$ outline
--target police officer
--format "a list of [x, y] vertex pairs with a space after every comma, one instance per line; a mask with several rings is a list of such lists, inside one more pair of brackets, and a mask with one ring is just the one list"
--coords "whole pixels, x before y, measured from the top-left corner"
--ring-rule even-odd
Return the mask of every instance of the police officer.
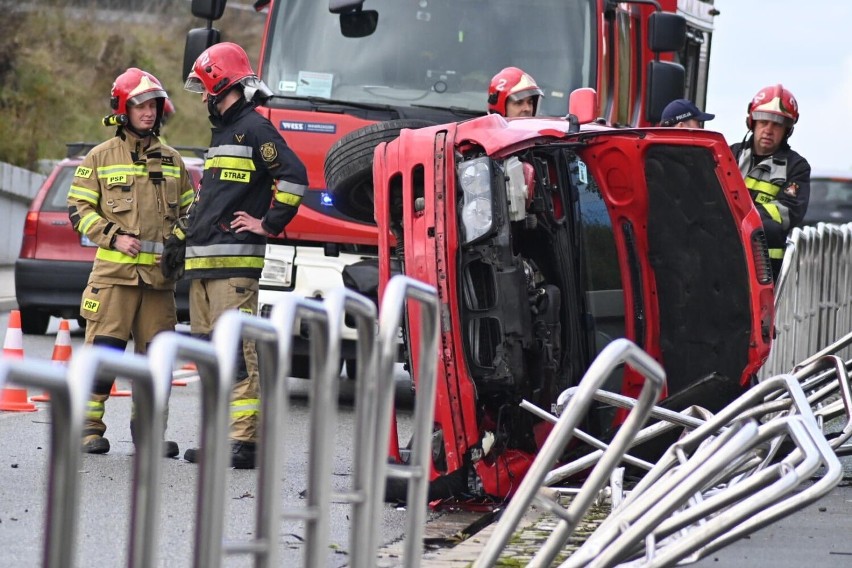
[[530, 75], [516, 67], [507, 67], [502, 70], [491, 79], [488, 94], [488, 112], [499, 114], [507, 118], [520, 117], [530, 117], [536, 115], [540, 98], [543, 97], [543, 93]]
[[[123, 350], [132, 336], [136, 353], [144, 354], [152, 338], [161, 331], [174, 329], [176, 324], [175, 281], [164, 276], [158, 264], [165, 240], [179, 217], [185, 213], [195, 194], [182, 159], [176, 150], [161, 143], [158, 136], [168, 95], [155, 76], [138, 68], [129, 68], [115, 79], [111, 91], [112, 114], [104, 119], [104, 125], [117, 125], [115, 136], [90, 151], [76, 170], [68, 195], [69, 217], [74, 228], [98, 246], [95, 259], [81, 303], [81, 316], [86, 319], [85, 343]], [[89, 404], [82, 447], [87, 453], [104, 454], [110, 449], [103, 420], [105, 406], [115, 379], [96, 381]], [[166, 442], [164, 451], [168, 457], [176, 457], [179, 451], [175, 442]]]
[[[244, 50], [234, 43], [223, 42], [209, 48], [196, 59], [185, 86], [188, 91], [201, 93], [208, 110], [213, 132], [198, 199], [190, 216], [186, 242], [185, 275], [191, 279], [190, 298], [191, 330], [194, 336], [209, 338], [216, 321], [225, 310], [233, 309], [257, 315], [258, 301], [258, 284], [263, 265], [267, 236], [279, 234], [296, 213], [308, 183], [305, 166], [288, 146], [276, 128], [255, 110], [256, 104], [272, 94], [254, 73]], [[254, 469], [259, 405], [258, 363], [254, 342], [246, 341], [243, 345], [237, 376], [231, 399], [231, 466], [242, 469]], [[188, 449], [184, 456], [187, 461], [198, 462], [199, 449]]]
[[691, 100], [685, 99], [677, 99], [671, 102], [664, 108], [662, 112], [660, 125], [664, 127], [685, 128], [691, 128], [700, 129], [704, 128], [704, 122], [714, 119], [715, 115], [701, 111]]
[[744, 142], [733, 144], [731, 148], [756, 207], [762, 217], [774, 278], [778, 277], [783, 259], [787, 236], [792, 229], [800, 225], [807, 210], [810, 191], [810, 165], [803, 157], [791, 149], [788, 141], [799, 118], [798, 105], [792, 93], [780, 84], [761, 88], [748, 105], [746, 122], [749, 132]]

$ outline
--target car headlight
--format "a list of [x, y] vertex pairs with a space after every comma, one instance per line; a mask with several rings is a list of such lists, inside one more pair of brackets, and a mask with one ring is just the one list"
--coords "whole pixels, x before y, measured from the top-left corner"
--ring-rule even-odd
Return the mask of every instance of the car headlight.
[[461, 219], [464, 229], [463, 245], [469, 243], [489, 232], [493, 224], [493, 196], [491, 166], [491, 159], [486, 157], [460, 162], [457, 168], [459, 182], [463, 195], [463, 202], [461, 210]]

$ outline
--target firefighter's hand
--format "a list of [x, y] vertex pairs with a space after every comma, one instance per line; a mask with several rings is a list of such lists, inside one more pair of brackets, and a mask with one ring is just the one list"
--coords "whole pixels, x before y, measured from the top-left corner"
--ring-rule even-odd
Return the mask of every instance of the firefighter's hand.
[[256, 234], [266, 236], [267, 232], [262, 228], [260, 219], [253, 217], [244, 211], [236, 211], [233, 219], [230, 224], [232, 230], [236, 233], [246, 232], [247, 231]]
[[113, 249], [135, 258], [141, 250], [141, 242], [136, 236], [125, 234], [116, 234], [112, 247]]
[[172, 234], [164, 244], [164, 251], [160, 259], [160, 267], [163, 274], [167, 279], [174, 280], [178, 280], [183, 276], [186, 246], [185, 240], [181, 239], [176, 235]]

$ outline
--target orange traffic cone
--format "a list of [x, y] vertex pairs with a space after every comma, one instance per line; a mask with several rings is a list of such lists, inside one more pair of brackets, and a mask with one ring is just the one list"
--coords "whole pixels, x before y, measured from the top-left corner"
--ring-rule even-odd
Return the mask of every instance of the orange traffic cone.
[[197, 366], [193, 363], [187, 363], [180, 368], [180, 369], [173, 372], [172, 386], [187, 386], [189, 377], [197, 377]]
[[119, 390], [117, 387], [117, 379], [113, 381], [110, 393], [110, 397], [126, 397], [132, 394], [130, 390]]
[[[4, 342], [3, 353], [4, 358], [23, 358], [23, 336], [21, 328], [21, 318], [19, 310], [13, 310], [10, 312], [7, 330]], [[35, 411], [37, 407], [28, 401], [28, 397], [26, 388], [4, 387], [0, 393], [0, 410], [5, 411], [11, 411], [26, 412]]]
[[[55, 364], [67, 364], [71, 357], [72, 353], [71, 341], [69, 324], [67, 320], [63, 319], [60, 322], [59, 329], [56, 338], [51, 361]], [[49, 395], [46, 391], [44, 394], [31, 397], [31, 401], [42, 402], [49, 402]]]

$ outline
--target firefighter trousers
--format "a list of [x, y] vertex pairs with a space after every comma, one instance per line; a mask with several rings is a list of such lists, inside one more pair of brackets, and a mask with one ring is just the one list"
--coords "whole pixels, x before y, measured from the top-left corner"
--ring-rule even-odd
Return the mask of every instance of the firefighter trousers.
[[[192, 279], [190, 289], [190, 315], [192, 336], [209, 339], [216, 322], [225, 311], [233, 309], [256, 316], [258, 307], [258, 279], [241, 277], [222, 279]], [[256, 442], [257, 437], [260, 397], [258, 359], [254, 341], [243, 341], [241, 350], [237, 358], [236, 381], [232, 389], [230, 407], [230, 440], [240, 442]]]
[[[156, 290], [144, 285], [128, 285], [100, 284], [90, 278], [82, 298], [80, 315], [86, 319], [85, 343], [113, 348], [124, 352], [130, 338], [134, 339], [134, 353], [145, 354], [150, 343], [155, 335], [163, 331], [173, 331], [177, 322], [174, 290]], [[103, 436], [107, 428], [103, 420], [105, 405], [114, 384], [114, 377], [96, 381], [90, 400], [84, 430], [84, 436], [96, 435]], [[167, 410], [163, 420], [167, 421]]]

